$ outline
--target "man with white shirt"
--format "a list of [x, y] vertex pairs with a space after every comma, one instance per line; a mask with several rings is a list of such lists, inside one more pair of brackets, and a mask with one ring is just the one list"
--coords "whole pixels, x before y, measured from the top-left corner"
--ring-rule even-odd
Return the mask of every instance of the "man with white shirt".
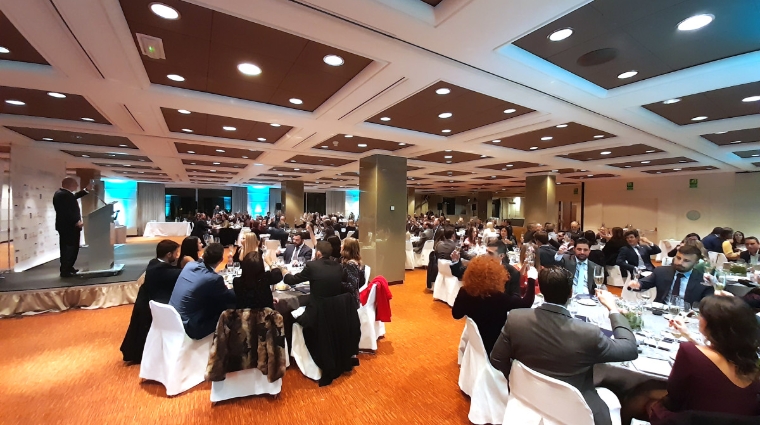
[[561, 246], [554, 258], [558, 264], [569, 271], [573, 276], [573, 295], [583, 294], [593, 295], [595, 292], [594, 273], [597, 267], [602, 268], [597, 264], [588, 259], [590, 248], [590, 242], [583, 238], [579, 238], [576, 242], [572, 252], [569, 254], [566, 253], [569, 249], [567, 245]]
[[673, 295], [678, 295], [687, 303], [693, 304], [701, 301], [704, 297], [713, 295], [713, 286], [702, 285], [705, 276], [698, 272], [694, 272], [694, 267], [702, 257], [701, 250], [694, 245], [685, 245], [679, 248], [671, 266], [664, 266], [656, 268], [652, 274], [643, 278], [638, 282], [629, 283], [629, 290], [647, 290], [656, 287], [657, 293], [654, 301], [664, 304], [668, 303], [669, 297]]
[[644, 237], [639, 237], [638, 231], [634, 230], [628, 230], [624, 235], [628, 246], [622, 247], [619, 252], [617, 257], [616, 264], [620, 267], [622, 276], [627, 277], [630, 272], [637, 271], [653, 271], [654, 267], [651, 261], [651, 256], [661, 253], [660, 248]]
[[745, 261], [748, 265], [756, 265], [760, 264], [760, 244], [757, 237], [751, 236], [745, 238], [745, 243], [746, 251], [742, 251], [739, 256], [740, 259]]
[[288, 264], [292, 264], [298, 261], [299, 258], [303, 258], [307, 261], [311, 260], [312, 256], [312, 250], [307, 246], [303, 243], [303, 236], [299, 233], [297, 233], [292, 236], [292, 244], [288, 245], [283, 255], [284, 261]]

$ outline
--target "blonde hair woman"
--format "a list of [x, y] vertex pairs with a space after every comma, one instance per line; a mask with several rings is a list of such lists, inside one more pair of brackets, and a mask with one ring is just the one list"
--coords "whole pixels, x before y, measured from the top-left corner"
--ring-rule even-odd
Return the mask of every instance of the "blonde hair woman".
[[260, 257], [259, 249], [260, 247], [260, 243], [258, 238], [256, 234], [252, 232], [248, 232], [242, 237], [242, 241], [236, 250], [232, 258], [232, 262], [236, 262], [241, 263], [248, 253], [254, 252], [258, 256]]

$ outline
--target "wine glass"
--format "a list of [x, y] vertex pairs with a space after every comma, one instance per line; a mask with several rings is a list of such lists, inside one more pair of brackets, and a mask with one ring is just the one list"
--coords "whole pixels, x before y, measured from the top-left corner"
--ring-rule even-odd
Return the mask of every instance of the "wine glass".
[[647, 356], [645, 357], [650, 357], [652, 356], [651, 352], [651, 348], [649, 344], [648, 340], [652, 339], [653, 335], [654, 334], [650, 331], [642, 328], [641, 333], [644, 338], [642, 351], [642, 355]]
[[233, 267], [234, 275], [237, 276], [240, 272], [240, 263], [238, 262], [233, 262]]
[[594, 281], [596, 285], [597, 288], [603, 291], [606, 291], [607, 289], [606, 285], [604, 283], [604, 272], [601, 266], [596, 266], [594, 269]]
[[679, 315], [680, 311], [683, 306], [683, 300], [680, 296], [676, 295], [672, 295], [669, 299], [668, 308], [669, 312], [673, 318]]

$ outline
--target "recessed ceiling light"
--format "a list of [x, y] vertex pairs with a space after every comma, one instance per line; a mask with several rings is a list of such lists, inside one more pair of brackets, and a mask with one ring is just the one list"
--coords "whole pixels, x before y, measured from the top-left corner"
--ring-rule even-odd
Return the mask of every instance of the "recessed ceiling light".
[[[290, 160], [291, 163], [295, 163], [297, 161], [295, 160]], [[323, 160], [320, 159], [319, 161], [321, 162]]]
[[736, 140], [738, 141], [733, 141], [729, 143], [731, 144], [736, 144], [741, 143], [741, 140]]
[[751, 96], [746, 98], [745, 98], [741, 101], [744, 102], [751, 102], [760, 101], [760, 96]]
[[603, 138], [606, 136], [602, 135], [595, 135], [594, 138], [596, 139]]
[[0, 46], [0, 54], [5, 54], [10, 53], [10, 50], [4, 47]]
[[321, 147], [321, 148], [326, 149], [329, 147], [325, 145], [324, 145], [322, 146]]
[[541, 137], [541, 140], [544, 141], [552, 140], [554, 138], [550, 136], [544, 136], [546, 137]]
[[653, 153], [656, 151], [654, 150], [647, 150], [646, 153]]
[[493, 140], [492, 143], [499, 143], [502, 141], [499, 139], [495, 139], [497, 140]]
[[183, 109], [179, 109], [178, 112], [182, 114], [189, 114], [192, 113], [188, 110]]
[[599, 155], [607, 155], [611, 154], [611, 151], [604, 151], [599, 153], [601, 154]]
[[594, 175], [593, 174], [589, 174], [589, 175], [586, 176], [588, 177], [593, 177]]
[[192, 133], [193, 131], [193, 130], [185, 128], [183, 128], [182, 131], [185, 132]]
[[225, 150], [221, 149], [216, 149], [216, 152], [223, 153], [225, 153]]
[[195, 162], [191, 162], [190, 165], [196, 165], [196, 163]]
[[89, 122], [94, 122], [95, 120], [91, 118], [84, 117], [82, 118], [81, 119], [81, 120]]
[[397, 144], [400, 146], [404, 146], [407, 144], [405, 143], [401, 142]]
[[506, 167], [513, 167], [513, 164], [506, 164]]
[[66, 95], [62, 94], [63, 93], [52, 92], [48, 92], [47, 94], [52, 97], [57, 98], [66, 98]]
[[363, 148], [367, 147], [367, 144], [358, 144], [357, 146], [361, 148]]
[[44, 137], [46, 138], [42, 138], [42, 140], [47, 141], [51, 141], [54, 139], [50, 138]]
[[222, 126], [223, 130], [228, 131], [235, 131], [236, 129], [236, 127], [230, 126]]
[[292, 170], [296, 171], [300, 171], [300, 168], [295, 168]]
[[675, 98], [674, 99], [670, 99], [662, 102], [664, 104], [672, 104], [677, 103], [681, 101], [681, 99]]
[[535, 147], [530, 147], [530, 150], [536, 150], [539, 148], [537, 147], [533, 146]]
[[127, 145], [125, 144], [120, 144], [119, 147], [127, 147]]
[[124, 164], [125, 167], [131, 167], [131, 165], [129, 164]]
[[449, 129], [446, 129], [442, 130], [442, 133], [449, 133], [452, 131]]
[[213, 162], [212, 165], [220, 165], [220, 163], [218, 162]]
[[630, 78], [638, 74], [638, 71], [633, 70], [631, 71], [624, 72], [618, 75], [618, 78], [621, 79], [625, 79]]
[[447, 149], [447, 150], [444, 151], [446, 152], [452, 152], [452, 150], [451, 149]]
[[9, 104], [17, 106], [22, 106], [26, 103], [18, 100], [7, 100], [5, 101], [8, 105]]
[[264, 142], [268, 139], [261, 137], [257, 138], [258, 141]]
[[449, 155], [443, 157], [446, 159], [450, 159], [454, 157], [450, 155]]
[[208, 171], [212, 172], [216, 172], [216, 170], [212, 169]]
[[450, 89], [446, 88], [440, 88], [436, 90], [436, 93], [440, 95], [445, 95], [450, 93]]
[[631, 166], [630, 165], [626, 165], [626, 166], [623, 167], [625, 168], [631, 168]]
[[453, 161], [449, 160], [445, 162], [448, 164], [451, 164], [452, 162]]
[[679, 168], [674, 168], [673, 171], [680, 171], [683, 169]]
[[258, 163], [254, 163], [254, 166], [261, 166], [264, 164]]
[[509, 114], [516, 112], [516, 109], [510, 108], [511, 109], [507, 109], [503, 111], [504, 113]]
[[641, 164], [648, 164], [652, 161], [641, 161]]
[[550, 41], [554, 41], [554, 42], [563, 40], [569, 37], [573, 34], [573, 30], [570, 28], [565, 28], [556, 31], [549, 35], [548, 38]]
[[688, 18], [680, 22], [677, 26], [678, 30], [685, 31], [689, 31], [696, 30], [702, 28], [711, 23], [715, 19], [714, 15], [708, 14], [700, 14]]
[[177, 10], [171, 7], [161, 3], [154, 3], [149, 6], [153, 13], [160, 17], [165, 19], [174, 20], [179, 18], [179, 14]]
[[569, 125], [565, 124], [559, 124], [561, 125], [557, 125], [556, 128], [565, 128]]
[[325, 63], [331, 66], [340, 66], [344, 64], [344, 60], [342, 57], [335, 55], [328, 55], [323, 58], [324, 63]]
[[698, 116], [691, 119], [693, 121], [700, 121], [704, 120], [708, 118], [707, 116]]
[[760, 157], [760, 154], [752, 154], [751, 157]]
[[386, 121], [386, 122], [391, 120], [391, 118], [389, 117], [381, 117], [380, 120], [382, 121]]
[[303, 103], [304, 102], [300, 99], [296, 98], [292, 98], [288, 100], [290, 101], [289, 102], [293, 104], [299, 105]]
[[270, 126], [276, 127], [280, 127], [282, 125], [275, 123], [271, 123]]
[[444, 118], [450, 118], [453, 114], [449, 112], [445, 112], [440, 114], [437, 116], [440, 118], [446, 119]]
[[82, 155], [82, 157], [88, 158], [91, 156], [87, 155]]
[[488, 156], [486, 155], [481, 155], [481, 158], [485, 158]]
[[240, 63], [237, 67], [240, 72], [245, 75], [251, 76], [255, 76], [261, 74], [262, 72], [261, 68], [253, 64], [249, 63]]
[[173, 81], [180, 82], [186, 81], [185, 80], [185, 78], [179, 75], [175, 74], [168, 74], [167, 77], [168, 78]]
[[723, 131], [714, 133], [715, 134], [724, 134], [728, 132], [726, 131]]
[[195, 151], [189, 151], [191, 150], [187, 151], [188, 154], [195, 154]]

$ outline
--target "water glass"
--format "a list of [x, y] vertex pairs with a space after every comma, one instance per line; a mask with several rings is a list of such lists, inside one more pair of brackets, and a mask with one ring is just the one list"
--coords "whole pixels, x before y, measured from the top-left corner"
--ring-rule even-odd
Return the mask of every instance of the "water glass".
[[669, 299], [668, 305], [669, 313], [675, 318], [680, 312], [684, 305], [684, 301], [680, 296], [676, 295], [672, 295]]
[[238, 262], [234, 262], [233, 265], [233, 271], [235, 276], [238, 276], [240, 273], [240, 263]]

